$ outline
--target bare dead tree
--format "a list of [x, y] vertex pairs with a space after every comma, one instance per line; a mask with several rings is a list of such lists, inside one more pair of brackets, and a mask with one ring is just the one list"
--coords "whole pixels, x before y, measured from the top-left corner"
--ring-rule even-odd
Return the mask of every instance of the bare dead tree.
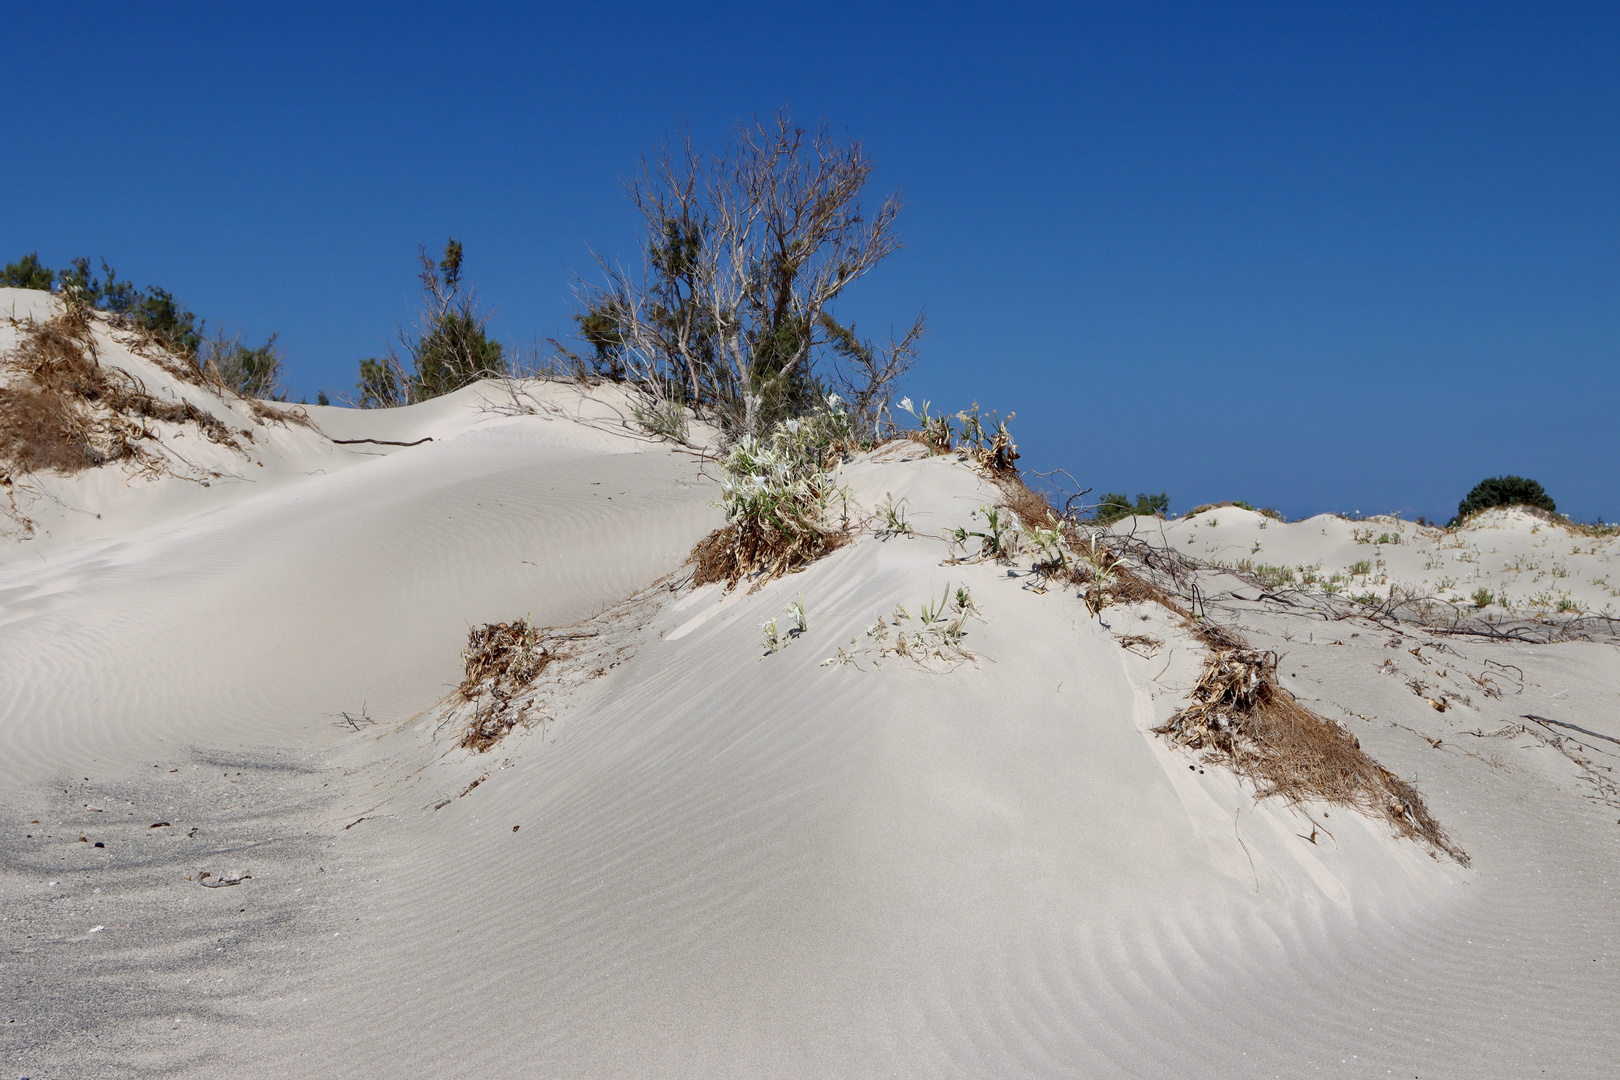
[[634, 382], [659, 398], [679, 400], [710, 412], [733, 433], [755, 433], [774, 420], [814, 403], [819, 391], [838, 392], [870, 427], [888, 391], [915, 359], [926, 320], [920, 313], [906, 331], [877, 346], [834, 317], [832, 304], [846, 288], [899, 248], [899, 195], [888, 194], [869, 218], [860, 201], [874, 165], [858, 141], [837, 142], [823, 122], [812, 132], [794, 124], [786, 112], [740, 127], [735, 143], [716, 153], [699, 150], [688, 136], [664, 147], [625, 186], [645, 225], [638, 266], [630, 270], [597, 256], [605, 281], [578, 283], [577, 337], [593, 351], [584, 356], [555, 341], [565, 358], [610, 377]]

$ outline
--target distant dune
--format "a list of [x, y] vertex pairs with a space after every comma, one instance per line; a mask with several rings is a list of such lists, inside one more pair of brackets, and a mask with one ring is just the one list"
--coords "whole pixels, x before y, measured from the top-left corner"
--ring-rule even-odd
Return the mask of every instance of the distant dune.
[[[1014, 526], [998, 556], [977, 535], [1011, 489], [968, 458], [897, 439], [840, 464], [848, 540], [801, 571], [770, 580], [694, 586], [687, 553], [722, 523], [715, 434], [698, 425], [684, 447], [642, 433], [621, 387], [554, 382], [481, 383], [415, 407], [373, 411], [258, 404], [209, 388], [97, 321], [97, 361], [215, 420], [149, 420], [141, 452], [78, 471], [11, 475], [0, 563], [0, 1057], [17, 1075], [914, 1077], [1605, 1076], [1616, 1070], [1612, 1014], [1620, 993], [1620, 661], [1613, 629], [1620, 541], [1517, 510], [1491, 511], [1450, 532], [1388, 518], [1283, 522], [1234, 506], [1118, 522], [1088, 550], [1066, 537], [1055, 554]], [[1268, 692], [1321, 719], [1419, 800], [1403, 810], [1262, 797], [1239, 762], [1156, 733], [1196, 701], [1216, 659], [1255, 655]], [[536, 626], [545, 661], [532, 681], [469, 677], [462, 652], [476, 626]], [[0, 289], [0, 353], [58, 310], [46, 294]], [[1401, 822], [1431, 813], [1443, 844]]]

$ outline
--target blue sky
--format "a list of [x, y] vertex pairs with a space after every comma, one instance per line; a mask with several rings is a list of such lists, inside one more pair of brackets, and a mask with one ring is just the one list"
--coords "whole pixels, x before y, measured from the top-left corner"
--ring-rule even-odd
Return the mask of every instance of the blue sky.
[[458, 236], [499, 336], [522, 345], [567, 330], [571, 270], [589, 270], [589, 248], [630, 255], [635, 228], [619, 179], [679, 126], [717, 144], [739, 120], [780, 107], [863, 140], [879, 164], [877, 186], [903, 190], [906, 249], [849, 294], [839, 311], [872, 332], [927, 309], [932, 329], [907, 392], [955, 410], [972, 402], [1011, 411], [1029, 468], [1064, 468], [1097, 490], [1168, 491], [1178, 512], [1204, 500], [1243, 499], [1297, 516], [1331, 509], [1447, 517], [1474, 481], [1506, 471], [1535, 477], [1577, 518], [1620, 519], [1620, 9], [1611, 5], [1296, 3], [1248, 5], [649, 5], [281, 5], [241, 15], [216, 5], [15, 7], [6, 15], [11, 116], [0, 183], [0, 262], [36, 248], [49, 264], [103, 254], [124, 277], [169, 288], [211, 324], [259, 338], [279, 330], [294, 397], [351, 388], [357, 358], [376, 354], [411, 308], [415, 247]]

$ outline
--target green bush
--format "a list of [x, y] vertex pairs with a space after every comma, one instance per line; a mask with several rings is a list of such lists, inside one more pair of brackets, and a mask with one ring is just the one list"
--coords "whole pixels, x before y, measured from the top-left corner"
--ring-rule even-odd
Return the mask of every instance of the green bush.
[[48, 291], [53, 289], [56, 273], [40, 263], [36, 251], [0, 269], [0, 287], [12, 287]]
[[102, 258], [100, 274], [92, 270], [89, 258], [74, 258], [67, 269], [56, 272], [39, 262], [37, 252], [27, 255], [0, 271], [0, 285], [25, 288], [54, 289], [69, 302], [108, 312], [163, 342], [165, 346], [196, 363], [203, 340], [203, 320], [182, 306], [169, 291], [153, 286], [138, 290], [131, 282], [118, 280], [115, 272]]
[[509, 374], [511, 369], [501, 344], [490, 339], [485, 331], [490, 315], [480, 312], [474, 291], [463, 287], [461, 272], [463, 250], [460, 241], [448, 239], [443, 258], [436, 263], [420, 248], [422, 296], [418, 336], [401, 335], [410, 366], [392, 349], [384, 356], [359, 361], [358, 404], [366, 408], [399, 406], [435, 398], [483, 378]]
[[282, 370], [282, 355], [275, 345], [277, 335], [273, 333], [261, 347], [253, 348], [243, 345], [238, 337], [228, 337], [222, 333], [207, 345], [201, 366], [222, 383], [244, 397], [260, 399], [280, 399], [284, 396], [280, 381]]
[[1167, 493], [1162, 492], [1156, 496], [1139, 492], [1134, 505], [1124, 493], [1109, 493], [1100, 500], [1094, 515], [1094, 521], [1100, 524], [1109, 524], [1131, 515], [1144, 516], [1164, 515], [1168, 512], [1169, 498]]
[[1537, 481], [1517, 476], [1509, 475], [1488, 478], [1477, 484], [1459, 504], [1454, 524], [1474, 514], [1489, 508], [1508, 506], [1526, 506], [1552, 513], [1556, 513], [1556, 504]]

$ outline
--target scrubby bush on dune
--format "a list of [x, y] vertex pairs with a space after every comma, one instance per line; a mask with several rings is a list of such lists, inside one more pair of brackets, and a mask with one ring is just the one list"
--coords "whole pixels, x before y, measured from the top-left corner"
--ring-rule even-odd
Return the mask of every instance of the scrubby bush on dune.
[[1162, 492], [1156, 496], [1139, 492], [1134, 505], [1124, 493], [1109, 493], [1100, 500], [1096, 508], [1093, 519], [1099, 524], [1110, 524], [1129, 516], [1163, 516], [1168, 513], [1169, 498], [1167, 493]]
[[1459, 504], [1457, 515], [1452, 521], [1454, 525], [1469, 517], [1486, 509], [1510, 506], [1526, 506], [1552, 513], [1556, 513], [1556, 504], [1537, 481], [1517, 476], [1490, 477], [1477, 484]]
[[240, 395], [250, 398], [284, 400], [285, 396], [280, 380], [282, 372], [282, 354], [275, 344], [277, 335], [273, 333], [262, 346], [251, 348], [241, 343], [240, 336], [228, 336], [222, 333], [205, 346], [202, 367], [209, 375]]
[[130, 372], [100, 363], [92, 330], [92, 315], [87, 308], [73, 304], [45, 323], [20, 323], [21, 339], [18, 346], [0, 358], [0, 370], [6, 377], [0, 381], [0, 472], [30, 473], [50, 471], [68, 474], [123, 460], [160, 472], [164, 461], [150, 449], [148, 421], [195, 424], [212, 442], [234, 447], [239, 445], [223, 422], [187, 401], [155, 398]]
[[407, 405], [446, 394], [478, 380], [513, 374], [502, 344], [489, 338], [486, 328], [491, 314], [480, 309], [475, 291], [462, 281], [463, 248], [459, 240], [448, 239], [443, 258], [436, 263], [423, 248], [419, 248], [421, 301], [414, 334], [401, 329], [400, 338], [403, 354], [392, 346], [383, 357], [360, 360], [357, 405], [367, 408]]
[[843, 493], [836, 476], [842, 456], [857, 448], [851, 415], [842, 400], [832, 395], [818, 411], [779, 422], [766, 440], [743, 434], [722, 460], [722, 502], [728, 524], [700, 543], [693, 553], [695, 584], [722, 580], [733, 586], [744, 576], [758, 573], [767, 578], [789, 572], [837, 546], [847, 533], [844, 527], [833, 527], [828, 520], [831, 504]]
[[229, 389], [245, 397], [281, 400], [282, 355], [275, 345], [276, 333], [257, 349], [243, 345], [239, 335], [218, 334], [213, 341], [204, 340], [204, 322], [167, 291], [153, 285], [139, 290], [130, 281], [121, 281], [104, 259], [99, 273], [93, 270], [87, 257], [74, 259], [66, 270], [55, 271], [40, 262], [36, 251], [0, 269], [0, 286], [56, 291], [69, 306], [104, 312], [126, 328], [144, 335]]
[[792, 416], [817, 410], [830, 389], [843, 397], [856, 428], [871, 435], [892, 385], [911, 364], [924, 328], [922, 316], [883, 346], [863, 337], [834, 315], [833, 304], [850, 285], [899, 248], [896, 220], [901, 203], [891, 194], [868, 217], [860, 199], [874, 165], [859, 143], [834, 140], [825, 124], [810, 132], [792, 123], [785, 113], [738, 128], [736, 144], [713, 154], [686, 142], [664, 146], [626, 187], [644, 222], [639, 266], [633, 273], [599, 256], [603, 283], [580, 281], [576, 333], [581, 351], [555, 341], [560, 356], [577, 370], [632, 383], [658, 399], [683, 403], [715, 422], [729, 435], [769, 438], [774, 424]]

